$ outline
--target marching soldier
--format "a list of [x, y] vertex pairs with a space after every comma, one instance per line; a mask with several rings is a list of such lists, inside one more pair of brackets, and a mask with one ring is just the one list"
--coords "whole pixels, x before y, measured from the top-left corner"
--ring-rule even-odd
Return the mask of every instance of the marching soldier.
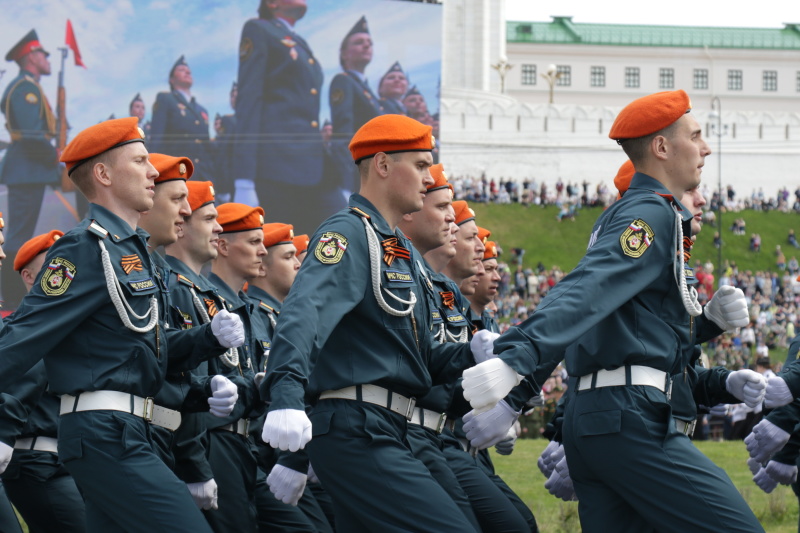
[[[51, 75], [49, 54], [42, 46], [35, 30], [31, 30], [6, 54], [5, 61], [15, 61], [20, 67], [19, 75], [9, 83], [0, 99], [0, 109], [4, 115], [11, 139], [0, 174], [0, 182], [8, 187], [8, 211], [6, 215], [11, 224], [6, 241], [7, 253], [12, 259], [19, 248], [32, 237], [37, 223], [46, 186], [55, 186], [59, 184], [61, 175], [58, 165], [58, 155], [52, 141], [56, 133], [56, 118], [39, 82], [41, 77]], [[2, 291], [6, 306], [15, 307], [25, 294], [24, 286], [11, 268], [2, 271]]]
[[408, 80], [399, 62], [397, 60], [389, 69], [380, 80], [378, 88], [378, 93], [380, 97], [380, 102], [386, 113], [399, 114], [406, 114], [406, 109], [402, 101], [408, 89]]
[[148, 143], [153, 152], [168, 154], [185, 154], [194, 164], [196, 179], [207, 180], [213, 178], [214, 162], [209, 145], [209, 116], [205, 108], [198, 103], [191, 93], [193, 82], [191, 70], [182, 55], [174, 64], [169, 73], [170, 92], [159, 92], [152, 109], [152, 120]]

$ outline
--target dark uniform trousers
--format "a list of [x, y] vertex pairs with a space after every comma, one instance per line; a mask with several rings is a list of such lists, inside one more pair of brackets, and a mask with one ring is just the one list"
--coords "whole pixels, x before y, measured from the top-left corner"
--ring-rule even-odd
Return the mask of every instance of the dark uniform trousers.
[[11, 533], [22, 532], [19, 522], [8, 498], [3, 483], [0, 483], [0, 528], [3, 532], [7, 531]]
[[564, 443], [567, 460], [578, 498], [581, 523], [585, 533], [614, 531], [636, 533], [659, 530], [662, 524], [680, 524], [683, 532], [752, 532], [764, 531], [744, 500], [725, 472], [698, 450], [687, 437], [675, 429], [666, 395], [654, 387], [626, 386], [578, 391], [567, 404], [564, 422]]
[[256, 531], [256, 509], [253, 497], [256, 490], [256, 456], [254, 447], [247, 437], [219, 428], [209, 431], [210, 439], [208, 457], [214, 473], [214, 478], [218, 486], [218, 510], [203, 511], [213, 530], [219, 533], [237, 531]]

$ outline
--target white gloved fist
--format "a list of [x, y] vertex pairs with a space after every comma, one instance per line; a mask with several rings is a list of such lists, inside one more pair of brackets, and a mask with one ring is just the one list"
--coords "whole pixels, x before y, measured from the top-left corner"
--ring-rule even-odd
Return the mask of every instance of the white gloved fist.
[[778, 484], [777, 480], [773, 479], [766, 470], [765, 468], [762, 468], [754, 475], [753, 480], [758, 487], [762, 489], [766, 493], [770, 493], [776, 488]]
[[463, 416], [463, 428], [467, 438], [472, 446], [479, 449], [486, 449], [506, 438], [510, 428], [512, 428], [518, 417], [519, 413], [509, 406], [505, 400], [501, 400], [490, 410], [477, 413], [473, 410]]
[[732, 395], [745, 403], [748, 407], [753, 408], [762, 402], [766, 391], [767, 384], [763, 375], [752, 370], [746, 369], [742, 369], [730, 373], [726, 380], [725, 386], [727, 391]]
[[507, 456], [512, 454], [514, 449], [515, 443], [517, 439], [517, 433], [516, 429], [513, 425], [509, 430], [505, 438], [499, 442], [495, 445], [495, 449], [498, 454], [502, 455]]
[[307, 482], [310, 483], [320, 483], [319, 479], [315, 473], [313, 467], [313, 466], [310, 462], [309, 465], [307, 473]]
[[211, 322], [211, 329], [218, 342], [225, 348], [239, 347], [244, 343], [245, 339], [244, 329], [241, 318], [236, 313], [231, 313], [224, 309], [220, 309], [214, 316]]
[[470, 346], [473, 357], [476, 364], [481, 363], [489, 359], [495, 358], [496, 356], [493, 352], [493, 342], [501, 335], [484, 329], [477, 331], [470, 342]]
[[289, 505], [296, 506], [301, 498], [306, 485], [307, 475], [296, 471], [290, 468], [277, 464], [272, 469], [267, 478], [267, 482], [270, 490], [275, 496], [275, 498]]
[[14, 448], [0, 441], [0, 475], [6, 470], [11, 459], [13, 454]]
[[750, 456], [747, 460], [747, 464], [749, 469], [753, 475], [757, 474], [757, 473], [763, 466], [762, 464], [751, 457]]
[[794, 399], [793, 395], [784, 379], [779, 376], [772, 376], [767, 382], [765, 395], [764, 397], [765, 407], [770, 409], [782, 406], [791, 403]]
[[545, 482], [545, 486], [551, 494], [565, 501], [577, 501], [577, 496], [574, 490], [572, 482], [569, 473], [566, 457], [563, 457], [557, 464], [547, 482]]
[[726, 332], [737, 327], [744, 327], [748, 325], [750, 321], [748, 308], [746, 299], [742, 290], [728, 285], [724, 285], [717, 290], [704, 309], [704, 314]]
[[262, 440], [273, 447], [294, 452], [305, 447], [312, 437], [312, 428], [311, 423], [304, 410], [294, 409], [282, 409], [268, 412], [262, 431]]
[[786, 464], [776, 461], [769, 461], [765, 469], [767, 473], [773, 479], [779, 483], [785, 485], [789, 485], [797, 481], [798, 467], [794, 464]]
[[485, 410], [494, 406], [503, 398], [517, 385], [521, 382], [524, 377], [520, 375], [502, 360], [498, 358], [494, 358], [481, 363], [464, 371], [462, 384], [464, 397], [475, 410]]
[[775, 453], [784, 447], [789, 440], [791, 435], [766, 419], [765, 419], [754, 426], [753, 430], [744, 440], [748, 452], [751, 457], [760, 463], [765, 463]]
[[218, 417], [226, 417], [232, 412], [238, 399], [238, 387], [226, 377], [219, 375], [212, 376], [211, 384], [212, 396], [208, 398], [209, 408], [210, 413]]
[[549, 478], [555, 466], [560, 458], [554, 462], [551, 458], [555, 452], [559, 452], [559, 447], [563, 458], [563, 446], [558, 441], [550, 441], [541, 454], [537, 462], [537, 466], [545, 477]]
[[186, 483], [187, 487], [196, 505], [202, 510], [214, 510], [218, 509], [218, 489], [215, 481], [213, 478], [204, 482]]

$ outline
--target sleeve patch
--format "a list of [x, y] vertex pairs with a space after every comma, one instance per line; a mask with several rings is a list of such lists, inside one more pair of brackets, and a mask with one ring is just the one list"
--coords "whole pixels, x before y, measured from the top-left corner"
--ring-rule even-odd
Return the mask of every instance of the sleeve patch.
[[64, 258], [56, 257], [51, 260], [47, 266], [41, 278], [40, 285], [45, 295], [50, 296], [59, 296], [65, 293], [75, 276], [77, 272], [75, 265]]
[[330, 100], [333, 105], [337, 105], [342, 103], [344, 99], [344, 91], [341, 89], [336, 89], [331, 93]]
[[240, 61], [244, 61], [248, 59], [252, 52], [254, 47], [253, 43], [251, 39], [246, 37], [241, 40], [239, 53], [240, 57]]
[[654, 240], [654, 233], [648, 224], [643, 219], [635, 219], [625, 230], [620, 237], [620, 242], [623, 253], [628, 256], [638, 258], [642, 256], [652, 244]]
[[30, 92], [32, 93], [27, 93], [25, 97], [25, 101], [31, 104], [36, 104], [40, 101], [39, 100], [38, 96], [34, 93]]
[[315, 256], [322, 264], [336, 264], [342, 259], [347, 247], [347, 239], [341, 234], [333, 232], [326, 232], [321, 237], [315, 249]]

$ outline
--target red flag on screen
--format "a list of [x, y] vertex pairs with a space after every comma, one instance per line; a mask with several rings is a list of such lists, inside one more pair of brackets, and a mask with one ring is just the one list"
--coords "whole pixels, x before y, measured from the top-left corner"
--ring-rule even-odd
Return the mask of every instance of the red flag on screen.
[[66, 25], [66, 31], [65, 44], [73, 51], [75, 60], [75, 65], [78, 66], [86, 67], [82, 61], [81, 56], [72, 26], [71, 22], [68, 18]]

